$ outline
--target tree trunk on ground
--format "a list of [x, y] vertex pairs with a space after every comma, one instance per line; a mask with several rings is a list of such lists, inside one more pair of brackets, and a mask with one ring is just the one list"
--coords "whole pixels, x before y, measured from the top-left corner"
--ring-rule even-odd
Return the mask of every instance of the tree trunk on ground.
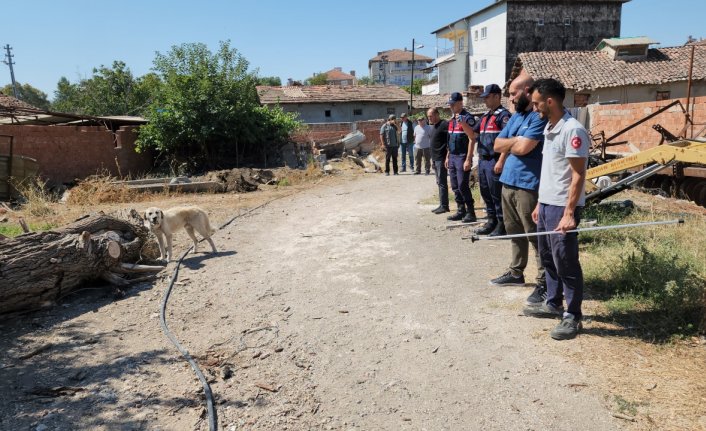
[[146, 272], [158, 272], [162, 267], [129, 264], [139, 260], [143, 246], [148, 240], [149, 232], [142, 224], [142, 218], [133, 209], [125, 220], [102, 214], [87, 216], [65, 227], [51, 231], [31, 233], [0, 241], [0, 314], [33, 309], [51, 305], [86, 282], [101, 279], [119, 286], [124, 286], [134, 282], [129, 276]]

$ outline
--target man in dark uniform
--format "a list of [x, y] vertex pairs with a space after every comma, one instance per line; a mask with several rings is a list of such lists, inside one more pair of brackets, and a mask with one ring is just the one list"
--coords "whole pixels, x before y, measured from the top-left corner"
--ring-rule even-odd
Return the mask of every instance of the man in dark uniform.
[[450, 221], [460, 221], [467, 223], [476, 221], [476, 216], [474, 210], [474, 203], [470, 188], [470, 176], [472, 165], [472, 158], [474, 150], [475, 135], [473, 128], [477, 123], [476, 118], [463, 108], [463, 95], [458, 92], [453, 92], [448, 102], [452, 112], [453, 116], [449, 122], [448, 131], [448, 152], [445, 164], [451, 178], [451, 185], [455, 195], [455, 199], [458, 208], [456, 214], [448, 217]]
[[448, 150], [448, 121], [441, 119], [437, 108], [432, 108], [427, 111], [427, 116], [432, 129], [430, 136], [431, 144], [431, 156], [433, 163], [437, 183], [439, 190], [439, 206], [431, 212], [438, 214], [449, 212], [448, 179], [447, 180], [448, 172], [445, 163]]
[[495, 236], [506, 235], [503, 221], [501, 191], [502, 187], [499, 178], [508, 153], [501, 154], [494, 151], [495, 140], [508, 122], [511, 114], [501, 103], [501, 88], [496, 84], [489, 84], [480, 96], [484, 101], [489, 111], [483, 115], [475, 130], [479, 134], [478, 141], [478, 172], [480, 192], [486, 206], [487, 221], [481, 228], [477, 230], [475, 234]]

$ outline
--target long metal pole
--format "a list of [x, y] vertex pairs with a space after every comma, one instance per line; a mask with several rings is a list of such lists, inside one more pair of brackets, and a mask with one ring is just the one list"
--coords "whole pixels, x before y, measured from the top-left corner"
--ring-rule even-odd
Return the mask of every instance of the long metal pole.
[[411, 69], [410, 92], [410, 98], [409, 111], [409, 115], [412, 115], [413, 105], [413, 87], [414, 77], [415, 55], [415, 40], [413, 37], [412, 42], [412, 62]]
[[[684, 224], [684, 219], [671, 220], [628, 224], [593, 227], [570, 230], [565, 233], [576, 233], [594, 231], [607, 230], [625, 228], [641, 227], [658, 225], [677, 224]], [[547, 231], [545, 232], [536, 232], [521, 234], [517, 234], [491, 237], [487, 236], [480, 237], [476, 235], [473, 235], [469, 237], [464, 237], [461, 239], [470, 239], [474, 242], [481, 240], [501, 240], [550, 235], [563, 234], [559, 231]]]
[[[693, 66], [695, 50], [695, 45], [692, 45], [691, 49], [689, 71], [688, 76], [687, 91], [686, 110], [684, 130], [684, 138], [686, 138], [686, 132], [691, 115], [690, 112], [690, 107], [691, 95], [693, 72]], [[693, 139], [693, 124], [692, 127], [692, 137]]]

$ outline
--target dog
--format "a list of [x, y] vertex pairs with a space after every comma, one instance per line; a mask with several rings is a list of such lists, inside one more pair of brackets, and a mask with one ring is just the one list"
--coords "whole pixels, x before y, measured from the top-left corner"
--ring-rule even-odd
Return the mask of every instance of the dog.
[[[187, 206], [185, 207], [175, 207], [163, 211], [159, 208], [153, 207], [148, 208], [144, 214], [144, 224], [157, 238], [160, 251], [160, 260], [172, 261], [172, 238], [174, 233], [178, 230], [183, 227], [194, 242], [193, 253], [198, 252], [198, 241], [193, 231], [197, 232], [202, 236], [210, 243], [213, 253], [218, 253], [211, 236], [216, 231], [211, 226], [208, 216], [204, 210], [196, 206]], [[164, 238], [166, 238], [166, 247], [165, 249]]]

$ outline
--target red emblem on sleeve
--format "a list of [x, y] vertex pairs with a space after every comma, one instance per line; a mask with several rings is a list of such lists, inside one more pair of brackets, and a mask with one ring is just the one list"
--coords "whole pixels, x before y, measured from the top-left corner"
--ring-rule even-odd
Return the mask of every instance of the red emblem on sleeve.
[[576, 136], [572, 138], [571, 142], [571, 146], [575, 149], [579, 149], [581, 146], [582, 145], [582, 141], [580, 137]]

